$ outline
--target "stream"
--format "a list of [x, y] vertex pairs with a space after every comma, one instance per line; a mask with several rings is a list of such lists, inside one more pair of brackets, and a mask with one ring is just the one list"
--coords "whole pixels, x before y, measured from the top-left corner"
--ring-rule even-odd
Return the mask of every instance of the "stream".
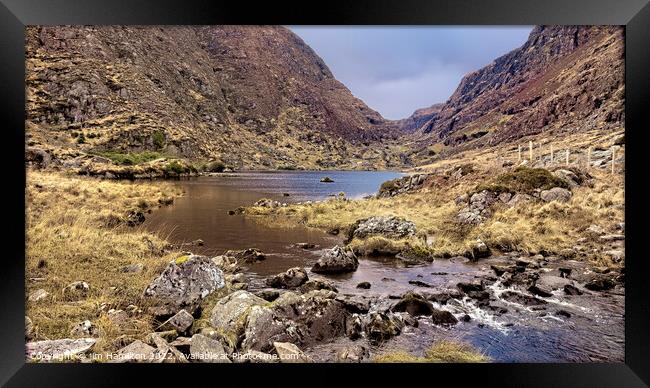
[[[486, 289], [491, 295], [490, 308], [480, 307], [470, 298], [455, 298], [441, 305], [433, 301], [435, 308], [449, 311], [460, 321], [450, 327], [437, 326], [420, 317], [418, 327], [407, 326], [401, 334], [382, 344], [380, 348], [365, 344], [375, 354], [390, 350], [401, 350], [421, 355], [433, 342], [444, 338], [468, 342], [497, 362], [624, 362], [624, 288], [618, 287], [608, 292], [585, 292], [579, 296], [556, 292], [549, 297], [534, 296], [526, 291], [505, 287], [494, 275], [491, 264], [506, 264], [514, 258], [502, 256], [483, 259], [476, 263], [462, 258], [442, 259], [426, 264], [409, 266], [394, 258], [361, 258], [357, 272], [326, 277], [335, 284], [340, 294], [361, 295], [379, 300], [396, 298], [411, 289], [425, 294], [454, 289], [457, 283], [485, 279], [492, 279]], [[252, 265], [244, 272], [250, 281], [250, 290], [262, 288], [266, 277], [297, 266], [309, 269], [318, 258], [320, 251], [341, 243], [341, 237], [329, 235], [320, 230], [300, 226], [284, 228], [267, 225], [254, 218], [241, 215], [228, 215], [228, 211], [241, 206], [247, 206], [262, 198], [268, 198], [287, 203], [322, 200], [342, 192], [349, 198], [359, 198], [376, 193], [382, 182], [404, 175], [396, 172], [338, 171], [285, 171], [228, 173], [182, 180], [175, 183], [183, 187], [185, 195], [175, 200], [174, 205], [160, 209], [147, 216], [144, 227], [161, 235], [176, 245], [202, 239], [204, 245], [187, 247], [194, 253], [215, 256], [231, 249], [258, 248], [267, 255], [267, 259]], [[341, 338], [333, 342], [320, 345], [306, 351], [316, 360], [332, 360], [338, 350], [355, 343], [347, 338]], [[516, 299], [502, 297], [510, 293], [541, 300], [537, 305], [520, 304]], [[550, 262], [540, 272], [552, 274], [564, 263]], [[316, 249], [307, 251], [293, 245], [304, 242], [316, 244]], [[372, 284], [370, 289], [359, 289], [355, 286], [364, 280]], [[574, 273], [589, 271], [576, 261]], [[327, 175], [335, 182], [325, 184], [319, 180]], [[409, 281], [422, 281], [425, 287], [413, 285]], [[310, 272], [309, 276], [316, 279], [325, 277]]]

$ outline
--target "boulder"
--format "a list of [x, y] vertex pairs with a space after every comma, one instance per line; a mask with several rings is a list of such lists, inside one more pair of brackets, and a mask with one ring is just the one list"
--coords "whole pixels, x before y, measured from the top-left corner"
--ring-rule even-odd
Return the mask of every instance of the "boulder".
[[605, 291], [610, 289], [614, 287], [615, 283], [611, 277], [609, 276], [598, 275], [591, 278], [584, 286], [587, 289], [593, 291]]
[[63, 360], [72, 358], [81, 355], [91, 349], [95, 344], [98, 339], [92, 338], [80, 338], [76, 339], [62, 339], [31, 342], [25, 343], [26, 359], [32, 359], [40, 361]]
[[[540, 289], [545, 291], [545, 293], [550, 293], [553, 291], [561, 289], [566, 285], [572, 283], [572, 281], [565, 277], [553, 275], [549, 273], [541, 274], [539, 278], [535, 283], [535, 286]], [[560, 275], [565, 272], [559, 271]], [[536, 292], [530, 291], [534, 293]]]
[[308, 279], [307, 272], [303, 268], [299, 267], [291, 268], [286, 271], [286, 272], [275, 275], [266, 279], [266, 284], [271, 287], [280, 288], [291, 289], [296, 288], [304, 284]]
[[234, 257], [240, 263], [255, 263], [266, 259], [266, 255], [259, 250], [255, 248], [249, 248], [244, 250], [230, 250], [225, 253], [224, 256]]
[[535, 199], [531, 195], [522, 193], [515, 193], [512, 198], [508, 201], [507, 206], [511, 207], [518, 206], [518, 205], [533, 202]]
[[568, 186], [572, 188], [579, 186], [582, 183], [583, 179], [581, 178], [572, 171], [564, 169], [558, 169], [553, 172], [553, 175], [567, 182]]
[[481, 280], [477, 282], [461, 282], [457, 284], [457, 288], [464, 294], [468, 297], [478, 302], [479, 306], [482, 306], [487, 304], [489, 300], [490, 296], [489, 292], [485, 290], [484, 284]]
[[500, 201], [505, 204], [509, 202], [512, 199], [513, 195], [513, 194], [508, 192], [504, 192], [498, 195], [499, 202]]
[[564, 287], [564, 293], [568, 295], [582, 295], [582, 291], [577, 287], [571, 284], [566, 284]]
[[571, 198], [572, 194], [569, 190], [559, 187], [555, 187], [548, 190], [544, 190], [540, 192], [540, 197], [543, 201], [548, 202], [556, 201], [561, 202], [567, 202]]
[[336, 300], [336, 293], [324, 290], [317, 290], [301, 295], [288, 291], [283, 294], [269, 306], [253, 306], [246, 320], [244, 336], [241, 347], [245, 350], [251, 349], [266, 352], [271, 350], [274, 342], [290, 342], [300, 346], [308, 346], [335, 338], [344, 335], [346, 319], [349, 314], [342, 303]]
[[357, 284], [356, 288], [363, 289], [369, 289], [371, 288], [371, 284], [368, 282], [361, 282]]
[[531, 285], [528, 289], [529, 292], [537, 296], [544, 297], [550, 297], [553, 295], [551, 291], [551, 290], [539, 285]]
[[483, 291], [485, 287], [482, 281], [477, 281], [473, 282], [461, 282], [457, 283], [457, 288], [462, 292], [466, 294], [473, 291]]
[[168, 340], [169, 343], [170, 341], [170, 346], [174, 347], [180, 351], [185, 354], [190, 354], [191, 338], [187, 337], [176, 337], [176, 338], [172, 340]]
[[358, 267], [359, 263], [357, 257], [351, 249], [341, 247], [337, 245], [331, 249], [325, 251], [311, 269], [312, 272], [317, 273], [335, 273], [354, 272]]
[[247, 291], [241, 290], [233, 293], [219, 300], [212, 310], [210, 321], [211, 326], [216, 329], [238, 335], [244, 332], [247, 316], [253, 306], [260, 306], [265, 305], [269, 302]]
[[443, 310], [434, 309], [431, 315], [433, 323], [437, 325], [455, 325], [458, 321], [451, 312]]
[[526, 306], [533, 306], [545, 304], [548, 302], [537, 298], [536, 297], [527, 295], [522, 293], [510, 291], [506, 291], [501, 294], [501, 298], [510, 302], [515, 303]]
[[429, 288], [434, 287], [430, 284], [419, 280], [410, 280], [408, 283], [415, 286]]
[[350, 229], [348, 236], [349, 241], [356, 237], [357, 238], [365, 238], [373, 235], [377, 235], [389, 238], [401, 238], [413, 236], [416, 232], [416, 228], [414, 223], [403, 218], [394, 216], [377, 216], [359, 220], [358, 219]]
[[192, 315], [199, 306], [202, 300], [216, 290], [224, 287], [225, 283], [223, 273], [214, 261], [204, 256], [190, 255], [172, 260], [167, 267], [145, 290], [144, 296], [154, 301], [154, 306], [150, 309], [152, 313], [158, 316], [172, 315], [183, 309]]
[[161, 331], [174, 330], [179, 333], [183, 333], [187, 332], [194, 322], [193, 316], [183, 309], [181, 310], [162, 324], [159, 326], [158, 330]]
[[155, 348], [139, 340], [135, 340], [135, 341], [123, 348], [117, 351], [115, 357], [110, 361], [113, 362], [121, 363], [128, 362], [152, 362], [156, 360], [157, 353]]
[[441, 304], [446, 304], [449, 300], [454, 299], [458, 299], [462, 298], [462, 294], [456, 290], [448, 290], [435, 293], [423, 293], [423, 296], [428, 300]]
[[371, 299], [360, 295], [337, 295], [336, 300], [343, 304], [346, 309], [352, 313], [366, 313], [370, 310], [371, 304]]
[[460, 224], [468, 224], [475, 225], [482, 222], [492, 214], [490, 208], [498, 199], [497, 195], [493, 192], [486, 190], [484, 190], [478, 193], [474, 193], [469, 199], [469, 204], [458, 212], [457, 219]]
[[211, 259], [215, 265], [219, 268], [225, 273], [232, 273], [237, 272], [240, 268], [237, 260], [235, 257], [223, 255], [219, 255], [221, 256], [216, 256]]
[[359, 338], [363, 335], [364, 331], [364, 323], [361, 315], [356, 313], [347, 317], [345, 325], [345, 332], [349, 339], [355, 340]]
[[491, 251], [483, 241], [479, 239], [476, 240], [476, 241], [472, 243], [470, 248], [471, 250], [471, 259], [476, 260], [483, 258], [489, 257], [491, 255]]
[[434, 311], [432, 304], [428, 301], [421, 295], [414, 292], [408, 292], [402, 296], [402, 298], [390, 309], [394, 312], [407, 312], [413, 316], [427, 315], [431, 315]]
[[291, 343], [283, 342], [274, 342], [273, 346], [280, 359], [280, 362], [285, 363], [298, 363], [311, 362], [311, 359], [304, 354], [297, 346]]
[[415, 174], [385, 182], [381, 186], [378, 194], [377, 195], [378, 198], [386, 198], [412, 191], [422, 187], [428, 175], [426, 174]]
[[132, 211], [127, 214], [126, 219], [126, 224], [130, 227], [134, 227], [141, 224], [145, 222], [145, 216], [142, 212], [138, 211]]
[[187, 363], [189, 362], [185, 356], [179, 351], [174, 347], [170, 346], [158, 333], [150, 333], [148, 337], [147, 341], [156, 345], [157, 348], [156, 353], [156, 360], [163, 363]]
[[395, 336], [400, 334], [403, 327], [398, 320], [396, 320], [392, 314], [386, 314], [378, 312], [371, 312], [366, 317], [364, 326], [366, 335], [370, 343], [374, 345], [377, 345]]
[[221, 343], [218, 341], [200, 334], [195, 334], [190, 341], [190, 356], [191, 360], [196, 362], [219, 363], [229, 363], [231, 362], [226, 353]]
[[310, 291], [319, 290], [329, 290], [334, 292], [338, 292], [338, 291], [334, 284], [328, 281], [317, 279], [311, 279], [306, 282], [300, 286], [300, 290], [302, 293], [306, 293]]

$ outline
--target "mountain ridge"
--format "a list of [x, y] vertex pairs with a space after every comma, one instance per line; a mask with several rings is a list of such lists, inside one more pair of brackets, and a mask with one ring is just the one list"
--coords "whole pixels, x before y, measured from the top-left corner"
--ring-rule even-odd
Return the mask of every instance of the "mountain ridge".
[[[27, 62], [27, 134], [32, 145], [47, 148], [62, 158], [74, 157], [81, 152], [130, 152], [159, 151], [168, 155], [197, 159], [218, 159], [235, 168], [384, 168], [402, 164], [400, 158], [384, 149], [377, 150], [369, 144], [395, 139], [396, 127], [353, 95], [345, 86], [335, 79], [324, 61], [301, 39], [287, 28], [275, 26], [130, 27], [103, 26], [99, 27], [28, 27], [26, 44]], [[85, 142], [78, 142], [80, 132]]]
[[596, 128], [609, 129], [618, 128], [624, 125], [624, 29], [619, 26], [536, 26], [523, 45], [496, 59], [490, 64], [464, 76], [455, 92], [429, 120], [415, 130], [419, 140], [429, 145], [438, 143], [442, 147], [451, 147], [471, 142], [481, 145], [488, 145], [546, 131], [572, 131]]

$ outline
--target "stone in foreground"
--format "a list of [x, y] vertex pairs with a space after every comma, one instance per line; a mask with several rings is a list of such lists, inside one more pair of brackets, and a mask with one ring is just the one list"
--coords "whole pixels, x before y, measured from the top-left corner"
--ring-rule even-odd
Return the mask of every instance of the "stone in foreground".
[[253, 306], [262, 306], [267, 304], [267, 301], [247, 291], [241, 290], [233, 293], [221, 299], [214, 307], [211, 314], [210, 323], [213, 328], [238, 335], [244, 331], [247, 316]]
[[295, 345], [291, 343], [278, 342], [274, 342], [273, 345], [282, 363], [298, 363], [311, 362], [311, 360]]
[[266, 279], [266, 284], [271, 287], [280, 288], [292, 289], [300, 286], [307, 282], [308, 278], [307, 272], [302, 268], [296, 267], [289, 269], [285, 272], [270, 277]]
[[548, 202], [556, 201], [559, 202], [567, 202], [571, 198], [572, 194], [569, 190], [559, 187], [555, 187], [548, 190], [545, 190], [540, 193], [540, 197], [543, 201]]
[[193, 314], [203, 299], [216, 290], [225, 286], [223, 273], [213, 261], [205, 256], [190, 255], [180, 257], [171, 261], [167, 267], [145, 290], [144, 296], [153, 299], [155, 303], [151, 310], [154, 315], [161, 316], [175, 314], [184, 308], [188, 313]]
[[38, 361], [64, 360], [84, 353], [93, 347], [97, 340], [93, 338], [80, 338], [78, 339], [68, 339], [48, 340], [26, 343], [26, 358]]
[[339, 273], [352, 272], [357, 269], [359, 264], [356, 256], [352, 250], [345, 248], [343, 248], [337, 245], [331, 249], [325, 251], [325, 252], [314, 265], [311, 270], [313, 273]]
[[192, 325], [194, 321], [194, 317], [185, 310], [181, 310], [176, 314], [172, 317], [166, 321], [159, 327], [159, 331], [163, 331], [174, 330], [179, 333], [183, 333], [187, 331]]
[[156, 349], [146, 344], [139, 340], [137, 340], [123, 348], [118, 351], [115, 358], [111, 362], [119, 363], [132, 362], [153, 362], [156, 358]]
[[218, 341], [200, 334], [195, 334], [190, 341], [190, 354], [191, 360], [196, 362], [217, 363], [231, 363], [221, 343]]

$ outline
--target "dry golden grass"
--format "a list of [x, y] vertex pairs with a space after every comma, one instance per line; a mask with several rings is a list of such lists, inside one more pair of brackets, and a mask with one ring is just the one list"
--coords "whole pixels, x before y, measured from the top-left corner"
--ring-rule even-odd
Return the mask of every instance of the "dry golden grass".
[[[529, 252], [549, 251], [556, 252], [575, 245], [577, 239], [585, 236], [585, 230], [594, 223], [608, 230], [614, 230], [616, 224], [624, 221], [624, 186], [623, 175], [610, 173], [608, 169], [589, 168], [588, 172], [592, 177], [590, 184], [574, 188], [572, 198], [566, 203], [553, 202], [549, 203], [539, 202], [518, 205], [512, 208], [496, 205], [493, 216], [480, 225], [474, 227], [462, 226], [456, 222], [456, 216], [463, 205], [456, 205], [455, 200], [459, 195], [473, 192], [481, 185], [492, 181], [500, 175], [513, 170], [503, 167], [497, 157], [489, 158], [486, 150], [468, 154], [454, 162], [445, 161], [431, 170], [435, 176], [434, 183], [429, 187], [417, 192], [399, 195], [391, 198], [376, 198], [360, 200], [350, 200], [338, 198], [310, 204], [293, 205], [273, 209], [258, 207], [247, 208], [246, 213], [250, 215], [263, 215], [266, 221], [275, 225], [290, 225], [298, 223], [327, 230], [338, 229], [345, 232], [356, 220], [373, 216], [399, 216], [415, 222], [419, 235], [407, 241], [390, 241], [374, 238], [352, 242], [353, 247], [362, 253], [371, 253], [375, 248], [396, 249], [407, 244], [422, 248], [425, 241], [430, 241], [426, 248], [432, 254], [437, 256], [462, 255], [478, 237], [491, 247], [505, 251], [514, 250]], [[468, 171], [463, 177], [456, 173], [460, 168]], [[466, 168], [470, 163], [473, 169]]]
[[469, 345], [462, 343], [451, 341], [441, 341], [436, 343], [426, 350], [424, 357], [419, 357], [405, 352], [399, 351], [382, 354], [374, 358], [372, 362], [385, 363], [475, 363], [490, 362], [489, 358]]
[[[149, 282], [178, 254], [166, 250], [167, 243], [161, 238], [138, 227], [132, 228], [115, 224], [133, 210], [145, 211], [169, 202], [176, 196], [181, 195], [180, 189], [165, 183], [130, 183], [106, 181], [29, 170], [27, 176], [27, 228], [26, 255], [27, 315], [33, 320], [36, 340], [68, 338], [72, 327], [81, 321], [89, 320], [98, 326], [100, 339], [95, 351], [111, 351], [151, 331], [151, 317], [143, 314], [135, 315], [129, 327], [118, 328], [107, 319], [106, 312], [112, 308], [125, 310], [131, 303], [140, 307], [140, 297]], [[89, 296], [78, 300], [64, 296], [63, 289], [73, 281], [86, 281], [90, 286]], [[49, 294], [46, 299], [35, 302], [27, 301], [27, 296], [36, 289], [45, 289]], [[122, 273], [120, 267], [137, 263], [145, 265], [143, 271], [138, 273]]]

